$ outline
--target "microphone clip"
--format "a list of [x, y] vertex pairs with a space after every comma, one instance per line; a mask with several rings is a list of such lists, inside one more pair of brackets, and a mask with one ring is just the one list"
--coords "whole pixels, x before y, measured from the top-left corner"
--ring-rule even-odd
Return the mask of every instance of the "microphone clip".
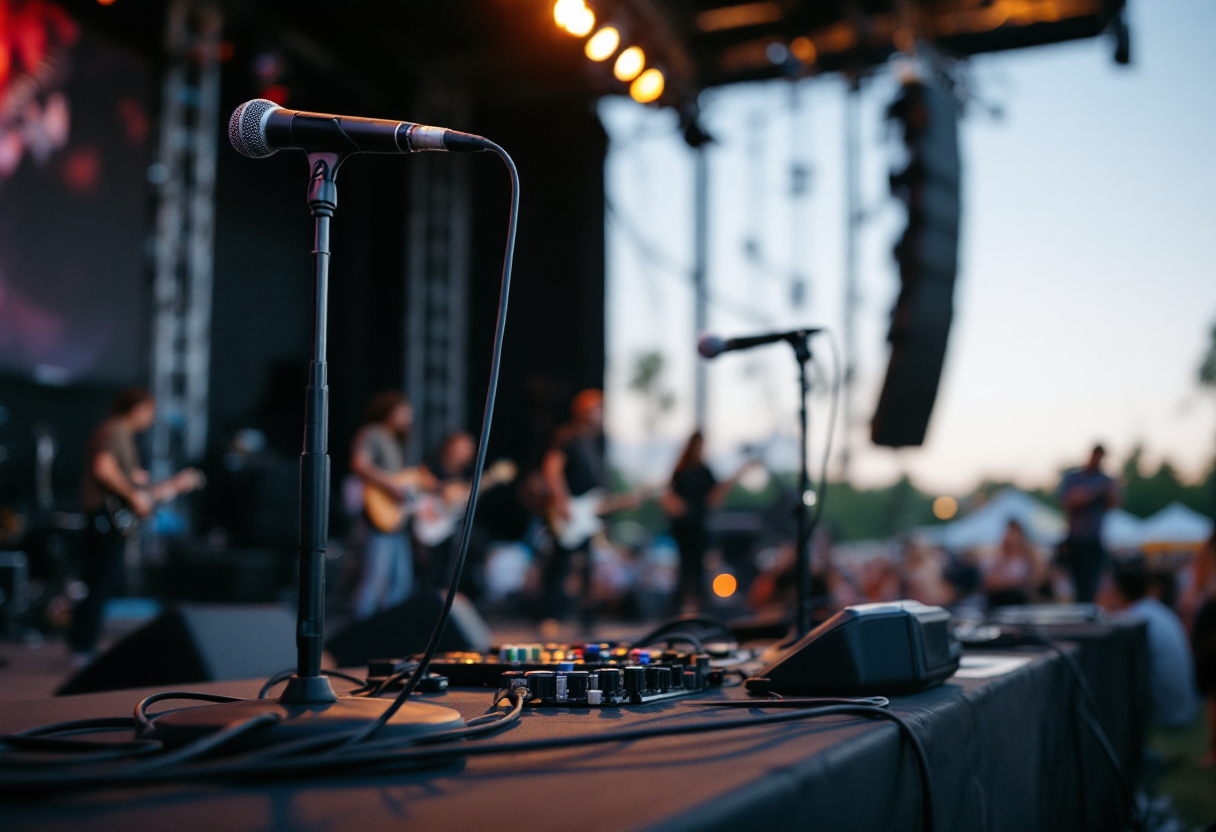
[[345, 159], [347, 155], [328, 151], [314, 151], [306, 153], [310, 169], [310, 178], [308, 190], [308, 203], [313, 216], [323, 215], [331, 217], [336, 208], [337, 199], [336, 178], [338, 168]]

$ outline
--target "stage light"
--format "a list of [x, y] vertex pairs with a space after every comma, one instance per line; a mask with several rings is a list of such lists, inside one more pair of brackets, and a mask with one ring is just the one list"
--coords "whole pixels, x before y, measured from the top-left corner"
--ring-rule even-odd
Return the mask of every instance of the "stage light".
[[97, 0], [99, 5], [108, 6], [113, 4], [116, 0]]
[[737, 588], [737, 581], [735, 577], [728, 573], [721, 573], [714, 578], [712, 585], [713, 590], [716, 595], [720, 597], [725, 598], [732, 596], [735, 592]]
[[593, 29], [595, 22], [595, 15], [585, 4], [582, 0], [558, 0], [554, 7], [554, 18], [556, 23], [571, 34], [581, 37], [586, 35]]
[[663, 73], [654, 67], [645, 71], [634, 80], [630, 87], [630, 95], [636, 101], [643, 104], [653, 102], [661, 96], [665, 86], [665, 79]]
[[933, 507], [934, 516], [943, 521], [952, 519], [957, 513], [958, 509], [958, 502], [954, 497], [943, 495], [934, 500]]
[[617, 79], [623, 82], [630, 82], [641, 73], [645, 65], [645, 54], [641, 48], [635, 46], [625, 49], [618, 57], [614, 66], [614, 74]]
[[594, 14], [590, 9], [584, 8], [571, 19], [566, 27], [568, 32], [576, 36], [581, 37], [587, 35], [594, 27], [596, 18]]
[[565, 29], [573, 15], [586, 8], [584, 0], [557, 0], [554, 6], [553, 11], [554, 19], [557, 25]]
[[587, 41], [585, 52], [588, 58], [599, 63], [609, 58], [618, 48], [620, 41], [619, 31], [613, 27], [609, 26], [601, 29]]

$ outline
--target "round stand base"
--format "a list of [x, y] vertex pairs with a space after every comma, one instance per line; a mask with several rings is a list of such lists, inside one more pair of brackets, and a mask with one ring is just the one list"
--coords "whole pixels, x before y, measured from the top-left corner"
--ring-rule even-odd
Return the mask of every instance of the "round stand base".
[[[278, 714], [280, 722], [253, 731], [233, 741], [232, 749], [248, 749], [359, 729], [383, 714], [393, 701], [388, 699], [345, 697], [331, 703], [305, 704], [286, 704], [277, 699], [248, 700], [184, 708], [166, 712], [154, 718], [154, 725], [166, 747], [174, 748], [216, 732], [237, 723], [268, 712]], [[378, 739], [435, 733], [465, 727], [463, 716], [451, 708], [409, 700], [376, 735]]]

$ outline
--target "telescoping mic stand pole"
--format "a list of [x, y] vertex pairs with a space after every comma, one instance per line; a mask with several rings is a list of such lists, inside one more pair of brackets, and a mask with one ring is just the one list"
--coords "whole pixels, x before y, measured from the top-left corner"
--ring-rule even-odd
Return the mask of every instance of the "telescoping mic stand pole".
[[328, 393], [326, 364], [327, 314], [330, 222], [337, 204], [336, 175], [343, 158], [336, 153], [316, 152], [308, 154], [311, 178], [308, 193], [308, 204], [315, 221], [314, 267], [315, 295], [313, 353], [306, 396], [304, 440], [299, 472], [299, 606], [297, 632], [297, 673], [289, 682], [281, 697], [284, 703], [323, 703], [337, 701], [328, 679], [320, 673], [324, 637], [325, 557], [327, 546], [331, 472], [328, 451]]
[[800, 414], [799, 477], [797, 513], [796, 517], [798, 594], [797, 625], [797, 635], [801, 637], [811, 630], [811, 571], [810, 540], [813, 530], [809, 513], [811, 489], [808, 461], [809, 423], [807, 400], [811, 389], [808, 373], [808, 365], [812, 357], [809, 343], [812, 332], [799, 332], [788, 338], [799, 365]]

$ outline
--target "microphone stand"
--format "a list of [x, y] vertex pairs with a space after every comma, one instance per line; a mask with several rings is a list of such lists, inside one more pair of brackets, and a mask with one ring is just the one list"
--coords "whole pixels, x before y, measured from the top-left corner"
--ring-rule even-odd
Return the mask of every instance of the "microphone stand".
[[807, 330], [791, 334], [786, 340], [791, 346], [799, 365], [800, 413], [799, 472], [798, 500], [796, 520], [798, 597], [796, 617], [797, 637], [801, 639], [811, 628], [811, 569], [810, 538], [814, 531], [806, 500], [810, 490], [810, 479], [808, 457], [809, 418], [807, 401], [811, 388], [808, 372], [808, 366], [812, 356], [809, 343], [812, 333]]
[[[300, 460], [299, 601], [297, 617], [297, 669], [278, 698], [245, 699], [170, 711], [155, 717], [156, 732], [168, 747], [175, 747], [249, 719], [260, 719], [264, 724], [241, 739], [252, 745], [272, 744], [328, 734], [353, 733], [382, 718], [394, 703], [390, 700], [356, 696], [337, 697], [321, 668], [324, 634], [325, 570], [330, 496], [330, 459], [328, 455], [328, 396], [326, 358], [330, 221], [337, 206], [336, 173], [346, 156], [331, 152], [309, 152], [310, 180], [307, 202], [315, 222], [314, 267], [315, 299], [313, 353], [306, 396], [304, 442]], [[466, 727], [462, 715], [450, 708], [419, 702], [407, 702], [394, 708], [380, 736], [406, 736], [446, 731]]]
[[327, 547], [331, 473], [328, 452], [328, 394], [326, 361], [330, 222], [337, 205], [336, 175], [343, 158], [332, 152], [308, 153], [311, 175], [307, 202], [315, 221], [314, 270], [315, 306], [313, 352], [306, 395], [304, 440], [299, 469], [299, 586], [297, 644], [297, 673], [289, 681], [280, 698], [285, 703], [331, 703], [337, 700], [327, 677], [320, 673], [324, 638], [325, 556]]

